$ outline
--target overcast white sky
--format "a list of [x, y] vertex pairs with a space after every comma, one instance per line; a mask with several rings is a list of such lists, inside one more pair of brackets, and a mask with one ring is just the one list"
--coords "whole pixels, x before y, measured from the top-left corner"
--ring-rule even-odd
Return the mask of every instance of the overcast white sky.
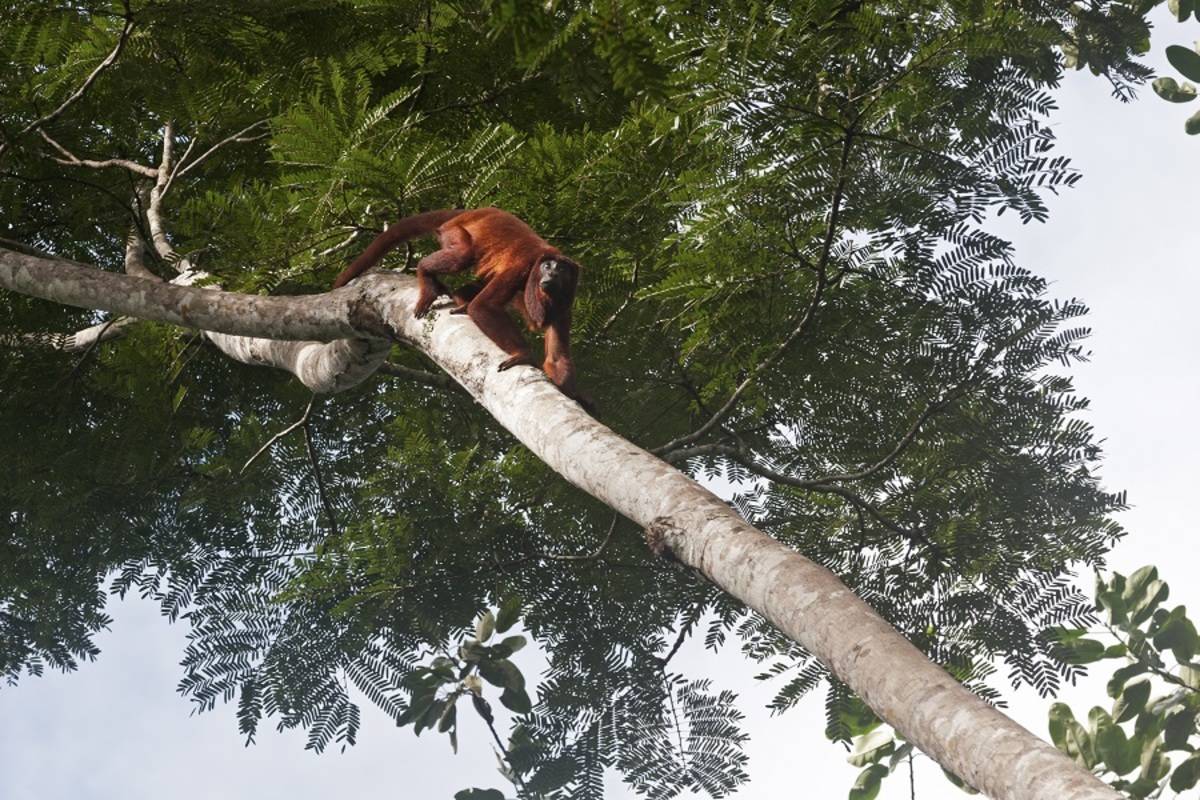
[[[1091, 307], [1093, 361], [1074, 370], [1080, 391], [1094, 401], [1088, 418], [1107, 441], [1106, 486], [1127, 489], [1134, 508], [1120, 517], [1131, 534], [1111, 555], [1111, 566], [1126, 573], [1146, 563], [1156, 563], [1172, 589], [1171, 601], [1198, 607], [1200, 587], [1192, 580], [1200, 563], [1195, 510], [1200, 427], [1195, 418], [1200, 388], [1195, 352], [1197, 298], [1200, 294], [1200, 138], [1183, 134], [1183, 119], [1198, 107], [1167, 104], [1146, 91], [1138, 102], [1124, 106], [1108, 96], [1106, 81], [1073, 73], [1060, 92], [1056, 129], [1062, 149], [1085, 173], [1080, 185], [1052, 203], [1051, 222], [1025, 228], [1007, 220], [996, 228], [1017, 242], [1019, 262], [1054, 280], [1054, 295], [1082, 297]], [[444, 736], [415, 738], [366, 705], [359, 746], [318, 756], [304, 751], [302, 733], [277, 734], [267, 722], [255, 747], [243, 748], [230, 707], [197, 717], [175, 691], [185, 630], [162, 621], [153, 605], [134, 600], [109, 605], [115, 620], [112, 632], [98, 637], [102, 658], [76, 673], [23, 681], [17, 689], [0, 689], [0, 800], [75, 800], [79, 798], [142, 800], [165, 795], [184, 800], [224, 797], [305, 800], [341, 795], [359, 798], [446, 798], [471, 785], [504, 789], [483, 730], [466, 717], [460, 736], [460, 756], [452, 756]], [[740, 691], [748, 720], [751, 781], [738, 798], [844, 798], [856, 772], [824, 738], [821, 697], [814, 696], [779, 718], [761, 711], [772, 691], [748, 678], [756, 669], [732, 653], [713, 656], [692, 642], [675, 663], [691, 675], [711, 675], [718, 684]], [[1044, 737], [1047, 702], [1027, 690], [1010, 697], [1014, 717]], [[921, 800], [964, 798], [924, 758], [915, 778]], [[1153, 64], [1171, 75], [1160, 55], [1167, 44], [1191, 40], [1197, 27], [1167, 23], [1155, 38]], [[1095, 679], [1063, 696], [1079, 711], [1105, 700], [1102, 680]], [[906, 774], [885, 781], [882, 799], [908, 798]], [[537, 672], [536, 653], [517, 656], [528, 673]], [[613, 784], [612, 798], [632, 796], [623, 786]]]

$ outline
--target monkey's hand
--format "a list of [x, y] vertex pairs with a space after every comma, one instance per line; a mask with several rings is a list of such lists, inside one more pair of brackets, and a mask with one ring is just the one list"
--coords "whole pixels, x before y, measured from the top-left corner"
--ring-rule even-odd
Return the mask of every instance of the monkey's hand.
[[530, 353], [521, 353], [508, 358], [499, 365], [497, 371], [501, 372], [509, 369], [514, 366], [521, 365], [528, 365], [535, 366], [535, 363]]
[[457, 306], [449, 311], [450, 314], [457, 315], [468, 314], [468, 307], [466, 303], [461, 305]]

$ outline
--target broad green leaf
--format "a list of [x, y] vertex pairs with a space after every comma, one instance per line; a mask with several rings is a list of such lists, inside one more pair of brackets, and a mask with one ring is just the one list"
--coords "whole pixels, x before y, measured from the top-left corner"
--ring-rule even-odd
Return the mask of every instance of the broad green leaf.
[[1172, 45], [1166, 48], [1167, 58], [1171, 65], [1187, 78], [1193, 81], [1200, 81], [1200, 54], [1193, 49], [1179, 45]]
[[1194, 0], [1168, 0], [1168, 7], [1171, 12], [1179, 22], [1185, 22], [1194, 10]]
[[477, 695], [471, 695], [472, 704], [477, 713], [485, 722], [490, 723], [494, 721], [494, 716], [490, 705], [487, 700]]
[[1180, 666], [1178, 676], [1188, 687], [1194, 690], [1200, 690], [1200, 665], [1185, 664]]
[[519, 620], [521, 611], [521, 599], [515, 596], [508, 596], [501, 604], [495, 619], [495, 630], [499, 633], [503, 633], [507, 631]]
[[475, 631], [477, 640], [481, 643], [486, 643], [491, 636], [496, 626], [496, 619], [491, 610], [488, 610], [481, 616], [477, 622]]
[[881, 727], [862, 736], [855, 738], [852, 751], [847, 757], [847, 761], [854, 766], [861, 767], [874, 763], [895, 751], [895, 740], [891, 728]]
[[1126, 605], [1122, 597], [1125, 587], [1125, 576], [1114, 572], [1109, 580], [1105, 580], [1102, 575], [1097, 575], [1095, 593], [1097, 602], [1100, 606], [1108, 611], [1110, 622], [1115, 625], [1123, 625], [1127, 619]]
[[1133, 734], [1143, 741], [1156, 739], [1162, 731], [1165, 719], [1162, 713], [1156, 713], [1150, 709], [1149, 705], [1137, 716]]
[[467, 640], [460, 648], [460, 657], [469, 663], [475, 663], [487, 658], [488, 654], [487, 648], [475, 640]]
[[1049, 713], [1049, 734], [1054, 745], [1075, 760], [1090, 769], [1097, 763], [1093, 741], [1087, 731], [1074, 717], [1070, 707], [1063, 703], [1053, 703]]
[[500, 702], [507, 708], [519, 714], [528, 714], [532, 707], [532, 703], [524, 688], [505, 688], [500, 697]]
[[1185, 123], [1185, 131], [1190, 135], [1194, 135], [1200, 133], [1200, 110], [1190, 117]]
[[1163, 729], [1163, 742], [1166, 750], [1180, 750], [1189, 751], [1193, 749], [1188, 740], [1196, 732], [1196, 710], [1184, 708], [1176, 708], [1166, 713]]
[[1055, 646], [1055, 653], [1066, 663], [1079, 665], [1092, 663], [1105, 657], [1106, 646], [1098, 640], [1081, 638], [1060, 642]]
[[437, 730], [443, 733], [451, 730], [454, 726], [456, 722], [456, 705], [454, 701], [455, 697], [449, 700], [438, 721]]
[[457, 792], [454, 796], [454, 800], [505, 800], [504, 794], [498, 790], [492, 789], [486, 789], [472, 788]]
[[447, 704], [446, 700], [436, 700], [430, 704], [414, 725], [414, 733], [419, 736], [422, 731], [426, 729], [432, 729], [438, 722]]
[[436, 695], [433, 691], [413, 696], [409, 706], [401, 714], [397, 719], [397, 726], [402, 726], [413, 722], [421, 718], [427, 711], [436, 699]]
[[1141, 712], [1149, 698], [1151, 690], [1151, 683], [1148, 677], [1144, 677], [1127, 684], [1122, 692], [1118, 695], [1112, 711], [1112, 717], [1118, 724], [1132, 719]]
[[1190, 757], [1181, 763], [1172, 774], [1169, 785], [1173, 792], [1182, 792], [1194, 787], [1200, 779], [1200, 753]]
[[1156, 784], [1170, 772], [1170, 759], [1165, 755], [1162, 743], [1155, 738], [1151, 738], [1146, 740], [1141, 753], [1138, 781], [1147, 784]]
[[1121, 667], [1114, 671], [1112, 678], [1108, 681], [1106, 689], [1109, 696], [1115, 699], [1119, 696], [1127, 681], [1131, 678], [1147, 671], [1148, 667], [1140, 662]]
[[912, 743], [904, 742], [889, 756], [889, 772], [893, 772], [912, 755], [914, 749]]
[[1123, 730], [1116, 724], [1109, 723], [1100, 725], [1095, 735], [1095, 744], [1097, 753], [1109, 770], [1119, 775], [1127, 774], [1139, 766], [1142, 747], [1142, 742], [1136, 738], [1128, 738]]
[[506, 659], [484, 659], [479, 664], [479, 671], [482, 677], [490, 683], [500, 688], [524, 689], [525, 682], [523, 675], [513, 662]]
[[1186, 610], [1184, 606], [1176, 606], [1153, 635], [1153, 643], [1160, 651], [1170, 649], [1178, 662], [1183, 663], [1190, 661], [1200, 647], [1200, 638], [1193, 623], [1186, 616]]
[[456, 664], [453, 660], [443, 656], [439, 656], [432, 661], [431, 666], [431, 672], [443, 682], [450, 682], [456, 680], [455, 668]]
[[513, 635], [502, 640], [501, 645], [508, 649], [509, 653], [514, 653], [522, 649], [527, 643], [526, 637], [519, 635]]
[[878, 795], [882, 779], [889, 773], [887, 767], [879, 764], [872, 764], [860, 772], [848, 795], [850, 800], [873, 800]]
[[[1165, 582], [1158, 579], [1157, 569], [1152, 566], [1144, 566], [1128, 577], [1122, 599], [1126, 606], [1130, 621], [1134, 625], [1139, 624], [1149, 617], [1161, 602], [1165, 601], [1169, 594], [1169, 587]], [[1195, 87], [1191, 87], [1192, 94], [1195, 95]], [[1180, 87], [1176, 88], [1182, 92], [1187, 91]]]
[[1162, 77], [1153, 81], [1152, 88], [1160, 97], [1171, 102], [1180, 103], [1191, 102], [1196, 96], [1196, 87], [1188, 81], [1180, 84], [1172, 77]]

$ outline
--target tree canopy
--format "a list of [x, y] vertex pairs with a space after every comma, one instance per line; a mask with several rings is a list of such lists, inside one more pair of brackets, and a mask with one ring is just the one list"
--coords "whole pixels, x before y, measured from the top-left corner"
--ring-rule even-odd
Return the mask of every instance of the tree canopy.
[[[131, 228], [148, 241], [146, 177], [133, 167], [158, 162], [165, 132], [180, 164], [165, 195], [171, 246], [229, 290], [277, 294], [317, 293], [389, 220], [427, 208], [494, 205], [514, 211], [585, 267], [575, 318], [579, 375], [606, 425], [723, 488], [745, 518], [835, 572], [924, 651], [987, 697], [994, 663], [1011, 683], [1050, 692], [1079, 669], [1043, 631], [1090, 621], [1093, 606], [1069, 581], [1072, 568], [1099, 565], [1121, 530], [1109, 516], [1125, 504], [1095, 476], [1101, 453], [1067, 369], [1087, 355], [1081, 301], [1055, 297], [986, 226], [995, 213], [1044, 220], [1044, 195], [1069, 187], [1079, 176], [1054, 148], [1052, 92], [1070, 57], [1107, 75], [1121, 96], [1148, 74], [1132, 59], [1145, 48], [1147, 4], [908, 2], [656, 3], [154, 1], [147, 4], [17, 2], [0, 5], [0, 236], [119, 272]], [[778, 685], [777, 710], [825, 683], [830, 735], [847, 740], [858, 706], [822, 665], [740, 604], [648, 551], [634, 527], [559, 479], [417, 354], [397, 349], [387, 376], [312, 406], [310, 393], [282, 374], [235, 364], [177, 328], [140, 324], [119, 340], [74, 353], [57, 338], [106, 318], [5, 293], [0, 299], [0, 560], [0, 668], [9, 680], [93, 658], [107, 592], [139, 592], [191, 627], [181, 689], [203, 709], [234, 702], [241, 733], [252, 740], [262, 719], [309, 730], [311, 748], [355, 740], [359, 718], [348, 684], [400, 720], [418, 699], [433, 656], [459, 646], [486, 608], [514, 608], [550, 663], [519, 715], [526, 759], [512, 762], [530, 791], [596, 798], [605, 768], [616, 768], [639, 791], [661, 798], [695, 786], [720, 796], [745, 780], [733, 697], [671, 670], [673, 644], [695, 634], [716, 648], [735, 641]], [[682, 717], [696, 741], [676, 750], [665, 736]], [[386, 265], [410, 269], [421, 242]], [[304, 413], [305, 424], [271, 441]]]

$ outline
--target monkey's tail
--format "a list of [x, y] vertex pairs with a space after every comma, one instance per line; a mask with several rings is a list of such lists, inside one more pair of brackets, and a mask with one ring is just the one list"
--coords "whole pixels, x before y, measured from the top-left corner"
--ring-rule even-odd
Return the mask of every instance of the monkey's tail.
[[464, 209], [447, 209], [426, 212], [404, 218], [391, 225], [366, 248], [363, 253], [342, 271], [334, 281], [333, 288], [340, 288], [380, 261], [385, 254], [407, 240], [432, 233], [446, 222], [463, 213]]

